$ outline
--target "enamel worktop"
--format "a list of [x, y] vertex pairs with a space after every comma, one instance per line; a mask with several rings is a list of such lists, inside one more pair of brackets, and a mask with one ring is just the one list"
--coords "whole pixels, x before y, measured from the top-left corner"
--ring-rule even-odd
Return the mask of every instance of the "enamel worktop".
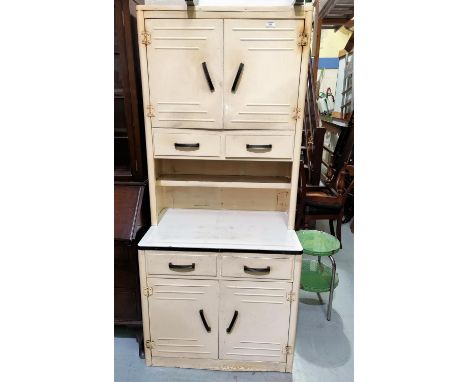
[[159, 224], [151, 227], [139, 243], [140, 249], [161, 248], [214, 250], [253, 251], [261, 251], [302, 254], [302, 247], [294, 230], [287, 229], [287, 214], [283, 212], [267, 211], [206, 210], [200, 209], [170, 209], [166, 211]]

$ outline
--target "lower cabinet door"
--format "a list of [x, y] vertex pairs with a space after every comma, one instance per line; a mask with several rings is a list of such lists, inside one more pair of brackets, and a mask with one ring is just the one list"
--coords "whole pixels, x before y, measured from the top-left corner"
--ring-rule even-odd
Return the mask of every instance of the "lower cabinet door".
[[285, 346], [287, 345], [288, 340], [290, 309], [290, 303], [287, 299], [287, 294], [291, 292], [292, 284], [285, 282], [225, 281], [220, 281], [219, 348], [219, 358], [252, 361], [286, 362]]
[[219, 285], [217, 280], [198, 280], [176, 279], [148, 278], [148, 286], [152, 288], [152, 295], [148, 297], [149, 308], [150, 336], [153, 343], [151, 356], [166, 357], [201, 358], [218, 359], [218, 315]]

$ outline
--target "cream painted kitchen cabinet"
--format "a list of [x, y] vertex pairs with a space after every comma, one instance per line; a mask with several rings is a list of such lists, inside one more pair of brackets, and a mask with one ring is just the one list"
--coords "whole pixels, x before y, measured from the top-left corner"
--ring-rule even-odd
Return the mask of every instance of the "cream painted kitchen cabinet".
[[139, 261], [146, 365], [157, 366], [235, 370], [292, 372], [294, 355], [302, 249], [294, 230], [298, 177], [308, 69], [312, 23], [312, 5], [291, 7], [198, 7], [145, 5], [137, 7], [137, 17], [145, 122], [145, 130], [152, 226], [139, 243]]

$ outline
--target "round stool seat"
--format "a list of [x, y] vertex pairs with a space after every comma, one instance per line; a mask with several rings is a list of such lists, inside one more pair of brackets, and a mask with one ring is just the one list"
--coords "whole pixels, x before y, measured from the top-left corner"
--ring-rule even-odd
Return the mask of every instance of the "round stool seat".
[[314, 256], [330, 256], [334, 254], [340, 250], [340, 241], [336, 237], [329, 234], [325, 232], [314, 230], [302, 230], [297, 232], [298, 238], [303, 248], [303, 253]]
[[[317, 293], [330, 291], [330, 287], [332, 276], [332, 269], [328, 266], [321, 263], [314, 259], [307, 258], [302, 260], [301, 283], [301, 289], [310, 292], [315, 292]], [[335, 275], [334, 285], [333, 289], [335, 289], [339, 283], [338, 274]]]

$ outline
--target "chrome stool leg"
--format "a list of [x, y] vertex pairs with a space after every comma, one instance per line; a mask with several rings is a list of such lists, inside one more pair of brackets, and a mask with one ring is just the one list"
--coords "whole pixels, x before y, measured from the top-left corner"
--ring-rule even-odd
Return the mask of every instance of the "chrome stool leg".
[[330, 261], [331, 259], [332, 267], [332, 274], [330, 286], [330, 290], [328, 306], [327, 315], [327, 320], [330, 321], [331, 317], [332, 304], [333, 300], [334, 289], [334, 285], [336, 270], [336, 263], [333, 257], [334, 256], [329, 256]]

